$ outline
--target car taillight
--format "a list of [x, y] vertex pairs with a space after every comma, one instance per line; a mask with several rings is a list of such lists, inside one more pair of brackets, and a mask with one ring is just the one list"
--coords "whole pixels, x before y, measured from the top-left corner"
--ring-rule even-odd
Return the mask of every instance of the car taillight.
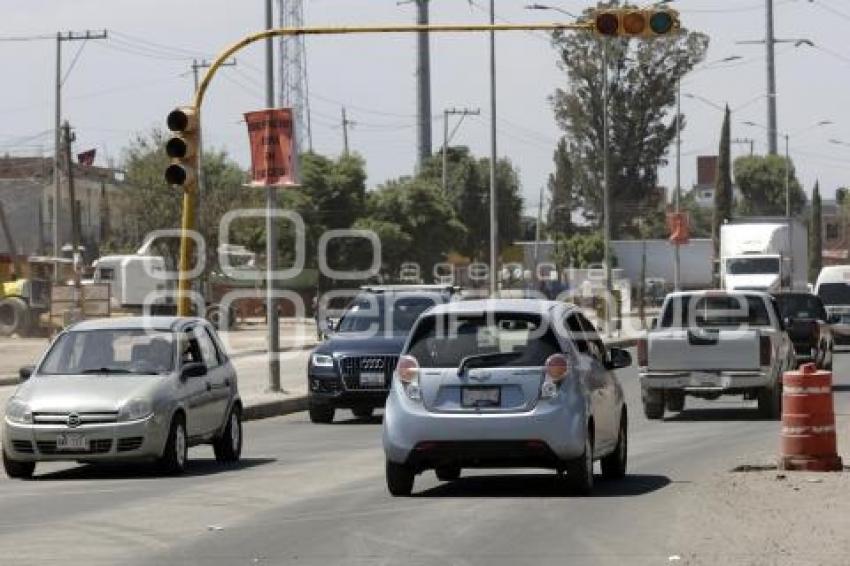
[[562, 354], [553, 354], [546, 360], [544, 368], [546, 377], [554, 383], [558, 383], [564, 380], [568, 375], [570, 368], [569, 360]]
[[648, 344], [646, 338], [641, 338], [637, 340], [637, 347], [638, 367], [648, 367]]
[[760, 356], [760, 366], [770, 366], [772, 361], [772, 344], [771, 340], [769, 336], [760, 336], [759, 348]]
[[397, 366], [397, 371], [400, 381], [405, 384], [409, 384], [418, 381], [420, 367], [416, 358], [408, 355], [400, 356]]

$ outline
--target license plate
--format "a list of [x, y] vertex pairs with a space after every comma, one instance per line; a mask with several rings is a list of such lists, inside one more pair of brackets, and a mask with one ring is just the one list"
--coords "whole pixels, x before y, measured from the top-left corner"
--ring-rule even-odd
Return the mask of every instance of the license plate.
[[383, 372], [360, 372], [360, 386], [374, 387], [376, 386], [380, 387], [385, 385], [385, 377]]
[[461, 390], [462, 406], [470, 408], [489, 407], [496, 407], [500, 406], [500, 387], [465, 387]]
[[88, 440], [83, 434], [59, 434], [56, 439], [56, 446], [57, 450], [63, 450], [86, 451], [88, 450]]

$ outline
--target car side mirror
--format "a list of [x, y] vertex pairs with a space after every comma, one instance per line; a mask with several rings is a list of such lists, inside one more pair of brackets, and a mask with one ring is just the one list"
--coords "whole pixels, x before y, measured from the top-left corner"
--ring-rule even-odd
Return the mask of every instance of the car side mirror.
[[626, 350], [618, 348], [611, 348], [609, 352], [609, 363], [608, 365], [609, 369], [622, 369], [630, 367], [632, 364], [632, 355]]
[[205, 376], [207, 373], [207, 368], [206, 364], [199, 362], [192, 362], [184, 365], [181, 371], [181, 378], [186, 379]]
[[791, 328], [795, 320], [791, 317], [787, 317], [783, 319], [783, 325], [785, 329]]
[[34, 372], [34, 366], [24, 366], [19, 369], [19, 377], [21, 382], [26, 381], [31, 377]]
[[658, 319], [654, 317], [650, 321], [650, 329], [656, 329], [658, 325]]

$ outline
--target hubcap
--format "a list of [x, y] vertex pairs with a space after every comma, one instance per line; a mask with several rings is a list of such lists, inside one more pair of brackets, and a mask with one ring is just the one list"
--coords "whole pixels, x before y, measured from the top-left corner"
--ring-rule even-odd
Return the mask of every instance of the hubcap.
[[234, 412], [231, 416], [230, 429], [231, 427], [231, 436], [232, 448], [235, 454], [239, 450], [240, 444], [240, 432], [239, 421], [236, 414]]
[[185, 434], [182, 425], [177, 425], [175, 432], [176, 436], [175, 441], [176, 460], [181, 467], [185, 464], [186, 454], [186, 443]]

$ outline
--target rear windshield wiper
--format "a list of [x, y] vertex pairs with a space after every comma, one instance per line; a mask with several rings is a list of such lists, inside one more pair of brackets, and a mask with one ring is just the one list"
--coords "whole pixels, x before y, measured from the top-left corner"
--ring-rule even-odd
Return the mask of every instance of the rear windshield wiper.
[[80, 373], [87, 374], [129, 374], [133, 372], [122, 368], [113, 368], [103, 367], [101, 368], [93, 368], [84, 370]]
[[509, 362], [519, 358], [523, 355], [523, 352], [498, 352], [492, 353], [473, 355], [463, 358], [459, 368], [459, 372], [462, 376], [467, 369], [486, 367], [492, 363], [494, 368], [504, 363]]

